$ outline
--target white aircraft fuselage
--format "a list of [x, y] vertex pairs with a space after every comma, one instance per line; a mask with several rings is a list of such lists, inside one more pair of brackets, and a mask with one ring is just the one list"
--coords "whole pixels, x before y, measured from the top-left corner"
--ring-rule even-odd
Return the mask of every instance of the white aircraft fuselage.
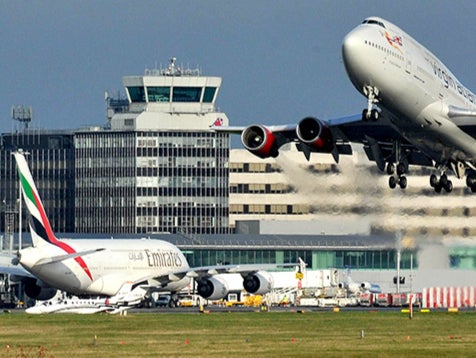
[[442, 164], [450, 159], [456, 162], [463, 161], [474, 162], [476, 158], [476, 140], [462, 129], [457, 127], [476, 123], [476, 95], [463, 86], [443, 63], [427, 49], [398, 27], [381, 18], [371, 17], [352, 31], [343, 39], [342, 54], [347, 74], [357, 90], [367, 97], [369, 87], [377, 91], [375, 103], [389, 116], [394, 127], [405, 139], [433, 158], [439, 158]]
[[[27, 248], [20, 251], [20, 264], [41, 280], [49, 285], [74, 294], [84, 294], [112, 296], [117, 293], [125, 281], [137, 282], [140, 278], [165, 276], [169, 273], [188, 270], [189, 266], [183, 253], [175, 246], [165, 241], [145, 239], [139, 240], [112, 239], [108, 240], [76, 240], [58, 240], [58, 245], [46, 245], [38, 247]], [[41, 260], [64, 255], [66, 246], [68, 252], [83, 252], [97, 249], [99, 246], [103, 250], [61, 261], [41, 264]], [[184, 277], [179, 280], [167, 283], [163, 290], [170, 291], [176, 291], [187, 286], [190, 278]]]

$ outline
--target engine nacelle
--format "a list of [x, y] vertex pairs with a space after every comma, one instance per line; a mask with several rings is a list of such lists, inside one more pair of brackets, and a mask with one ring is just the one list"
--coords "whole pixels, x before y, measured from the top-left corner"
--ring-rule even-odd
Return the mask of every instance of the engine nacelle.
[[259, 271], [255, 273], [251, 273], [244, 277], [243, 284], [244, 289], [248, 292], [254, 294], [264, 294], [270, 292], [274, 287], [274, 280], [272, 276], [267, 272], [263, 271]]
[[329, 153], [333, 150], [334, 146], [334, 140], [332, 134], [330, 130], [323, 122], [318, 119], [311, 117], [306, 117], [300, 121], [296, 128], [296, 134], [299, 140], [303, 143], [319, 152]]
[[197, 291], [199, 295], [206, 299], [215, 300], [220, 299], [224, 297], [228, 294], [229, 290], [227, 283], [223, 279], [219, 277], [210, 277], [210, 278], [198, 281]]
[[249, 151], [253, 154], [261, 158], [277, 157], [279, 153], [278, 151], [278, 147], [275, 135], [270, 130], [263, 126], [259, 125], [251, 125], [245, 129], [242, 133], [241, 138], [243, 146]]
[[368, 283], [370, 282], [363, 282], [361, 283], [361, 287], [364, 291], [368, 291], [371, 293], [380, 293], [381, 291], [381, 289], [379, 285]]
[[42, 301], [51, 299], [57, 294], [57, 289], [49, 287], [45, 287], [37, 284], [37, 279], [29, 278], [24, 281], [25, 286], [24, 290], [26, 295], [31, 298], [38, 300], [42, 300]]

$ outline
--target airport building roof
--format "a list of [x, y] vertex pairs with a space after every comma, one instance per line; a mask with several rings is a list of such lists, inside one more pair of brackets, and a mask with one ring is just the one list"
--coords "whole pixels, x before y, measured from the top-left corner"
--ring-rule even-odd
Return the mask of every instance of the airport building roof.
[[[65, 234], [57, 234], [58, 237], [64, 239], [132, 239], [158, 239], [170, 242], [182, 249], [216, 249], [265, 250], [364, 250], [386, 250], [395, 248], [396, 243], [394, 236], [384, 235], [274, 235], [240, 234], [195, 235], [177, 234], [149, 234], [145, 235], [135, 234], [76, 234], [69, 233]], [[28, 233], [23, 233], [23, 239], [24, 245], [29, 245], [31, 241]]]

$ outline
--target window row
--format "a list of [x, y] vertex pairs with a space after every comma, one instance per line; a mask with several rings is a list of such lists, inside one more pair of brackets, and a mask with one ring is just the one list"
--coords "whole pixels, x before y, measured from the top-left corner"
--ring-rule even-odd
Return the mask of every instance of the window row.
[[282, 215], [291, 214], [298, 215], [310, 213], [311, 209], [310, 205], [294, 204], [296, 205], [278, 204], [274, 205], [256, 204], [230, 204], [230, 213], [233, 214], [284, 214]]
[[129, 86], [127, 89], [131, 102], [195, 102], [212, 103], [214, 99], [217, 88], [215, 87], [187, 87], [151, 86], [144, 87], [140, 86]]
[[230, 163], [230, 172], [235, 173], [267, 173], [280, 172], [282, 171], [278, 164], [274, 163]]
[[280, 194], [291, 193], [293, 190], [292, 186], [282, 183], [276, 183], [274, 184], [230, 184], [230, 193], [241, 194], [249, 193], [272, 194]]

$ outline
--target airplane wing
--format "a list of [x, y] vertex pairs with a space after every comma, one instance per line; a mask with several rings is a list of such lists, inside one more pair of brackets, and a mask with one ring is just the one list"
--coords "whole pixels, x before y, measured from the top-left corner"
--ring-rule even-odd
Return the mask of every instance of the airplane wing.
[[260, 271], [276, 270], [276, 269], [284, 267], [295, 267], [301, 265], [298, 263], [294, 264], [257, 264], [235, 265], [224, 265], [206, 266], [191, 268], [174, 272], [166, 275], [153, 277], [152, 279], [161, 283], [161, 284], [165, 285], [171, 282], [179, 281], [185, 277], [190, 277], [196, 279], [204, 279], [218, 274], [237, 273], [243, 276]]
[[234, 134], [241, 133], [242, 145], [249, 151], [260, 158], [277, 157], [281, 146], [290, 142], [295, 142], [298, 150], [303, 152], [308, 161], [312, 152], [332, 154], [337, 163], [340, 155], [349, 155], [353, 153], [351, 143], [361, 143], [369, 160], [375, 161], [380, 170], [384, 170], [385, 162], [395, 162], [395, 141], [399, 142], [401, 148], [408, 160], [408, 164], [413, 164], [427, 166], [433, 166], [432, 160], [418, 149], [403, 138], [394, 128], [385, 111], [381, 112], [378, 121], [363, 121], [361, 114], [323, 120], [311, 117], [306, 117], [298, 123], [278, 126], [251, 125], [247, 127], [234, 127], [212, 126], [211, 129], [218, 132], [226, 132]]
[[389, 119], [386, 117], [385, 112], [381, 112], [378, 122], [370, 122], [361, 120], [350, 123], [337, 124], [334, 128], [336, 135], [343, 140], [353, 143], [358, 143], [362, 144], [368, 159], [375, 162], [380, 170], [384, 170], [386, 162], [395, 162], [396, 151], [395, 144], [397, 141], [400, 147], [399, 149], [407, 160], [408, 164], [424, 166], [433, 166], [433, 161], [426, 155], [400, 135], [393, 127]]
[[237, 273], [243, 276], [260, 271], [266, 271], [275, 270], [281, 267], [295, 267], [300, 265], [296, 263], [297, 264], [258, 264], [236, 265], [223, 265], [207, 266], [195, 268], [191, 268], [186, 272], [186, 276], [196, 278], [202, 278], [220, 274], [233, 273]]

